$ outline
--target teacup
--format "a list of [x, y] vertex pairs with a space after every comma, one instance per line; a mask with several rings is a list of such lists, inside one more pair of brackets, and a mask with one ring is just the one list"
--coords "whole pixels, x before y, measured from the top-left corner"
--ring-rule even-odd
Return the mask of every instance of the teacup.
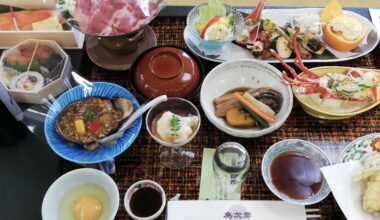
[[124, 198], [124, 205], [127, 212], [130, 217], [136, 220], [152, 220], [158, 218], [162, 213], [166, 205], [166, 197], [164, 189], [157, 183], [153, 181], [149, 180], [141, 180], [131, 185], [127, 191]]

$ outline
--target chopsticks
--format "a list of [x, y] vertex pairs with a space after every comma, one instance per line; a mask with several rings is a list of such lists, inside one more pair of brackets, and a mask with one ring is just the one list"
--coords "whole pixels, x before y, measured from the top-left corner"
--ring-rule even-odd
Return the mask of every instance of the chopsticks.
[[18, 26], [15, 13], [12, 6], [10, 6], [10, 12], [12, 17], [13, 23], [15, 27], [16, 30], [19, 31], [20, 31], [19, 27]]
[[306, 211], [306, 218], [309, 219], [317, 219], [321, 218], [321, 215], [319, 214], [317, 214], [321, 211], [317, 208], [307, 208]]

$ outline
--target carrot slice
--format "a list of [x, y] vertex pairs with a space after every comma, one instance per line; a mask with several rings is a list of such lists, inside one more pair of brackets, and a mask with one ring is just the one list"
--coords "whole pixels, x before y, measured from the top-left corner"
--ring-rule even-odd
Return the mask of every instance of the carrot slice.
[[257, 108], [251, 103], [242, 97], [240, 94], [235, 92], [234, 94], [235, 98], [237, 98], [242, 104], [246, 106], [261, 117], [262, 118], [268, 122], [273, 123], [275, 122], [275, 118], [272, 116], [266, 114], [261, 111]]
[[204, 38], [204, 36], [206, 32], [206, 31], [210, 26], [218, 21], [221, 17], [222, 16], [216, 16], [214, 17], [208, 21], [201, 31], [200, 33], [200, 37], [203, 38]]

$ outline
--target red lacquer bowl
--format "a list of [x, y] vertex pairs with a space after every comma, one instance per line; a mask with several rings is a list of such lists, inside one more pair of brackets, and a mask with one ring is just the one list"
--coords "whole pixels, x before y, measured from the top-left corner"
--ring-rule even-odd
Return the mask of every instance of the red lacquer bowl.
[[135, 62], [131, 70], [131, 78], [134, 89], [142, 96], [147, 99], [151, 99], [161, 95], [165, 94], [169, 97], [175, 97], [188, 98], [194, 95], [198, 90], [201, 84], [203, 77], [203, 68], [202, 64], [198, 58], [185, 49], [173, 46], [159, 46], [144, 52]]

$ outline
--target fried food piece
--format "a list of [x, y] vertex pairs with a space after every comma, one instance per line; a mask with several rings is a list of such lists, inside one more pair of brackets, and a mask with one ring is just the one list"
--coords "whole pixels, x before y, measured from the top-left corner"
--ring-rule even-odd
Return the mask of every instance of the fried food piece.
[[363, 186], [363, 196], [362, 198], [364, 212], [365, 211], [369, 213], [380, 212], [380, 170], [372, 171], [374, 170], [370, 171], [367, 171], [362, 174], [360, 178], [361, 178]]
[[364, 190], [363, 201], [363, 209], [367, 212], [371, 213], [380, 211], [380, 181], [370, 181], [368, 182], [367, 183], [367, 187], [365, 191]]

